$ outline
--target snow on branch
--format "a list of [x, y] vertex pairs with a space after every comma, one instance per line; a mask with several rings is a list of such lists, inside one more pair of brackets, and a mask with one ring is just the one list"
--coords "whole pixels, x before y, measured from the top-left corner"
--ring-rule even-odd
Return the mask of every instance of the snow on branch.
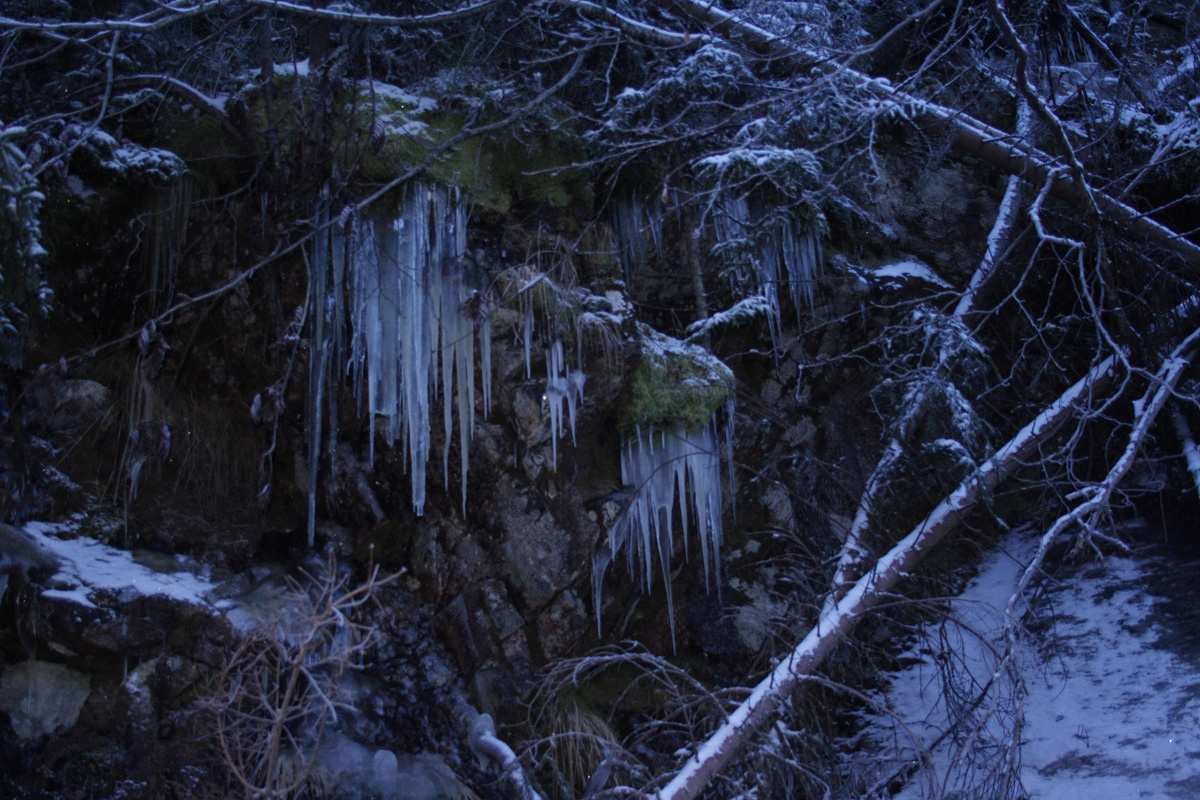
[[1020, 465], [1027, 454], [1051, 435], [1111, 381], [1117, 361], [1111, 356], [1099, 363], [1029, 423], [953, 491], [936, 508], [850, 588], [838, 604], [823, 611], [817, 623], [787, 657], [755, 687], [748, 698], [730, 714], [724, 723], [700, 746], [671, 781], [657, 795], [658, 800], [692, 800], [731, 759], [737, 750], [792, 692], [804, 676], [813, 672], [860, 618], [921, 560], [925, 553], [943, 539], [986, 493]]
[[500, 5], [500, 0], [481, 0], [472, 4], [434, 13], [399, 16], [363, 12], [348, 4], [339, 4], [326, 8], [318, 8], [298, 2], [282, 0], [208, 0], [182, 1], [159, 4], [155, 10], [127, 19], [87, 19], [80, 22], [61, 22], [57, 20], [18, 19], [0, 16], [0, 30], [35, 31], [61, 38], [85, 34], [104, 35], [125, 32], [129, 34], [148, 34], [184, 20], [202, 16], [228, 6], [256, 6], [284, 13], [329, 20], [339, 23], [357, 25], [381, 25], [390, 28], [419, 28], [423, 25], [438, 25], [473, 16]]
[[326, 8], [318, 8], [302, 3], [283, 0], [203, 0], [199, 3], [186, 1], [158, 4], [157, 10], [128, 19], [95, 19], [83, 21], [48, 21], [22, 20], [0, 16], [0, 29], [31, 31], [63, 35], [118, 32], [147, 33], [166, 27], [182, 20], [202, 15], [226, 7], [247, 5], [265, 8], [283, 13], [321, 18], [347, 24], [374, 25], [393, 27], [417, 27], [451, 22], [480, 13], [499, 5], [502, 0], [485, 0], [465, 6], [424, 15], [388, 15], [365, 13], [345, 3]]
[[113, 90], [120, 90], [149, 88], [164, 94], [174, 95], [183, 101], [191, 104], [199, 110], [213, 117], [221, 124], [222, 128], [236, 139], [242, 139], [242, 134], [232, 123], [225, 111], [224, 102], [208, 95], [190, 84], [171, 76], [160, 74], [141, 74], [116, 78], [113, 82]]
[[605, 5], [594, 3], [587, 0], [550, 0], [553, 4], [562, 5], [575, 9], [585, 16], [612, 24], [624, 33], [642, 41], [669, 47], [684, 47], [708, 43], [712, 38], [706, 35], [672, 31], [645, 23], [619, 13]]
[[971, 117], [961, 110], [933, 103], [837, 62], [829, 54], [796, 45], [711, 4], [700, 0], [655, 0], [659, 5], [704, 25], [766, 58], [790, 61], [814, 73], [844, 79], [857, 88], [880, 97], [889, 108], [904, 108], [913, 120], [927, 129], [948, 134], [954, 147], [1036, 185], [1049, 183], [1051, 196], [1074, 203], [1087, 202], [1090, 196], [1100, 212], [1118, 227], [1182, 257], [1195, 269], [1200, 270], [1200, 247], [1180, 234], [1111, 196], [1066, 175], [1054, 174], [1063, 168], [1054, 157], [1035, 148], [1027, 141]]

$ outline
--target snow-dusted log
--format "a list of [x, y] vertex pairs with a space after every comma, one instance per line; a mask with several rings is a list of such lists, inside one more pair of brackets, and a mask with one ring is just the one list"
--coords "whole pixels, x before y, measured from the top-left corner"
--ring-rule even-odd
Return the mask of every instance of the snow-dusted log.
[[978, 157], [1007, 172], [1037, 186], [1049, 183], [1051, 196], [1074, 203], [1084, 202], [1089, 191], [1102, 213], [1117, 226], [1155, 245], [1176, 253], [1196, 269], [1200, 269], [1200, 247], [1169, 228], [1094, 187], [1077, 187], [1054, 157], [1035, 148], [1029, 142], [971, 117], [961, 110], [937, 104], [891, 86], [886, 80], [877, 79], [835, 61], [827, 54], [797, 46], [710, 3], [699, 0], [655, 0], [658, 4], [716, 32], [766, 58], [797, 63], [806, 70], [840, 78], [891, 103], [915, 123], [931, 132], [947, 135], [956, 149]]
[[823, 605], [822, 614], [829, 612], [841, 598], [844, 592], [859, 575], [859, 567], [868, 555], [865, 539], [875, 507], [876, 497], [880, 488], [884, 485], [887, 474], [903, 452], [903, 446], [899, 439], [892, 438], [867, 481], [858, 507], [843, 545], [831, 584], [831, 589]]
[[[904, 451], [905, 443], [894, 435], [889, 442], [868, 479], [850, 528], [842, 547], [831, 585], [831, 590], [823, 605], [823, 612], [829, 611], [840, 599], [848, 586], [861, 575], [861, 566], [869, 554], [865, 542], [878, 492], [884, 485], [888, 473]], [[959, 319], [971, 313], [978, 292], [994, 274], [997, 263], [1011, 239], [1020, 209], [1021, 179], [1011, 175], [989, 236], [984, 255], [952, 315]], [[1017, 130], [1021, 137], [1027, 136], [1032, 126], [1032, 114], [1028, 103], [1020, 102], [1018, 106]], [[940, 377], [948, 374], [950, 349], [940, 348], [937, 370]]]
[[689, 800], [697, 796], [708, 781], [728, 763], [738, 749], [796, 687], [802, 677], [813, 672], [841, 639], [850, 631], [855, 622], [919, 562], [928, 550], [942, 540], [991, 488], [1021, 465], [1026, 455], [1050, 436], [1113, 379], [1117, 361], [1110, 356], [1099, 363], [1030, 422], [947, 497], [903, 539], [877, 561], [873, 569], [857, 581], [836, 606], [823, 610], [816, 625], [774, 671], [756, 686], [750, 695], [687, 761], [681, 770], [657, 795], [658, 800]]

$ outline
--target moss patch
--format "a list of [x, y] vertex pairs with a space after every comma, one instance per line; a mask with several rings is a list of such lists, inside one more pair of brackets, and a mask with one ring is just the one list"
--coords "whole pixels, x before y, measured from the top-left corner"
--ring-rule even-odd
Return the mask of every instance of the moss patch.
[[620, 424], [622, 435], [631, 435], [637, 427], [667, 429], [681, 427], [691, 432], [703, 428], [731, 396], [734, 376], [727, 366], [701, 346], [681, 342], [643, 325], [639, 325], [642, 342], [641, 360], [632, 373], [630, 385], [631, 401], [623, 410]]

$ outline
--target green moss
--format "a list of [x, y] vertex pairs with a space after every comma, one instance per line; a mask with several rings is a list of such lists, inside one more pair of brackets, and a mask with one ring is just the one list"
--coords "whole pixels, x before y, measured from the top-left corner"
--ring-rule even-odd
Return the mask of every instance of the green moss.
[[637, 427], [667, 429], [680, 427], [693, 432], [707, 424], [730, 396], [732, 387], [732, 373], [722, 362], [698, 345], [688, 345], [640, 325], [643, 341], [641, 362], [634, 369], [630, 382], [631, 400], [624, 408], [620, 423], [622, 435], [631, 435]]

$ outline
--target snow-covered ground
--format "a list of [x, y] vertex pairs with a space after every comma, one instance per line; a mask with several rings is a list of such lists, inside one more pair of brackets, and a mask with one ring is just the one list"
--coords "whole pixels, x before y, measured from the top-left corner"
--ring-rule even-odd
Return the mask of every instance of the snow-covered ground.
[[[1111, 800], [1200, 797], [1200, 616], [1193, 612], [1200, 589], [1195, 583], [1196, 565], [1183, 563], [1159, 544], [1139, 546], [1132, 557], [1107, 557], [1103, 562], [1060, 570], [1025, 618], [1028, 629], [1019, 651], [1020, 674], [1025, 686], [1019, 766], [1020, 783], [1031, 800]], [[1011, 681], [994, 672], [1002, 643], [1003, 609], [1012, 588], [1036, 546], [1032, 535], [1013, 534], [983, 564], [978, 575], [952, 606], [959, 621], [935, 625], [904, 656], [913, 663], [893, 676], [888, 689], [876, 698], [896, 715], [875, 709], [865, 736], [879, 757], [863, 777], [866, 785], [898, 787], [897, 774], [911, 774], [896, 798], [988, 797], [999, 788], [989, 770], [1000, 760], [1017, 713]], [[971, 723], [946, 736], [947, 705], [966, 710]], [[969, 703], [986, 685], [990, 694], [975, 707]], [[954, 686], [949, 705], [944, 688]], [[921, 759], [924, 769], [911, 769]]]

